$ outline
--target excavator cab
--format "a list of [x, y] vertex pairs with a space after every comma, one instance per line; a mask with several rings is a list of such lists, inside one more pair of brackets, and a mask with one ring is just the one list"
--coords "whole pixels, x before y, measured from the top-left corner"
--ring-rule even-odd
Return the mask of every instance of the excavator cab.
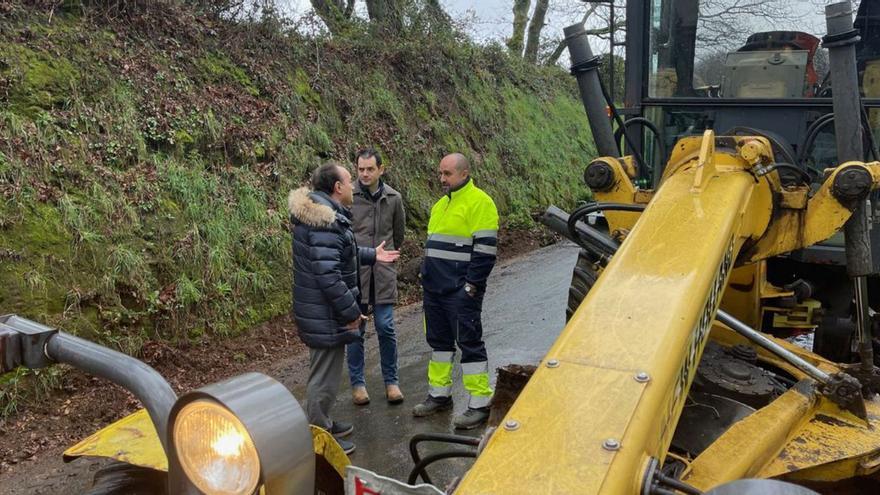
[[[615, 102], [627, 135], [618, 129], [616, 143], [623, 155], [633, 155], [636, 171], [634, 182], [644, 189], [657, 189], [675, 145], [682, 139], [712, 130], [716, 135], [759, 135], [770, 140], [775, 162], [784, 165], [779, 175], [786, 185], [809, 184], [814, 191], [822, 184], [828, 169], [838, 165], [832, 102], [834, 89], [830, 71], [824, 10], [812, 3], [772, 1], [753, 4], [736, 0], [648, 0], [627, 2], [624, 100]], [[795, 296], [781, 296], [747, 318], [756, 328], [785, 338], [808, 333], [805, 339], [819, 355], [845, 362], [854, 359], [853, 291], [846, 273], [845, 236], [840, 232], [825, 241], [766, 261], [766, 278], [769, 284]], [[861, 0], [855, 11], [854, 29], [859, 33], [855, 45], [863, 143], [863, 160], [877, 160], [878, 145], [873, 136], [880, 135], [880, 0]], [[581, 269], [575, 273], [569, 304], [569, 316], [577, 307], [594, 275]], [[880, 272], [880, 228], [870, 228], [874, 273]], [[871, 311], [880, 311], [880, 281], [872, 275], [869, 279]], [[594, 261], [586, 254], [579, 264], [585, 266]], [[776, 308], [798, 306], [797, 312]], [[871, 214], [872, 221], [880, 220], [880, 215]]]
[[722, 82], [716, 96], [727, 96], [735, 98], [780, 98], [813, 97], [817, 88], [817, 76], [814, 60], [820, 41], [817, 37], [803, 32], [781, 31], [755, 33], [748, 37], [745, 44], [736, 51], [728, 53], [725, 59], [722, 74]]

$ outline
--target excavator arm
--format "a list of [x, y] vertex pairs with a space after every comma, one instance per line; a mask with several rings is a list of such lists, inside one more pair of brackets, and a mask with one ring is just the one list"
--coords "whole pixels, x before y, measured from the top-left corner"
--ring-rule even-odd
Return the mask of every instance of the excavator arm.
[[[598, 201], [625, 203], [649, 202], [643, 213], [608, 213], [609, 229], [626, 237], [469, 472], [455, 493], [638, 493], [651, 482], [650, 474], [664, 462], [697, 368], [713, 327], [729, 330], [713, 321], [733, 267], [823, 240], [841, 228], [855, 204], [880, 184], [880, 163], [848, 163], [831, 171], [818, 193], [809, 198], [804, 185], [801, 201], [791, 201], [798, 189], [783, 187], [768, 144], [762, 137], [717, 137], [709, 130], [703, 136], [679, 141], [659, 190], [649, 199], [632, 187], [626, 159], [607, 157], [593, 161], [594, 177], [602, 178], [602, 187], [594, 191]], [[727, 474], [713, 477], [710, 485], [745, 475], [755, 475], [775, 457], [820, 401], [867, 434], [869, 422], [793, 388], [768, 407], [789, 405], [786, 427], [767, 440], [753, 466], [723, 471]], [[786, 235], [780, 235], [779, 222], [785, 222]]]

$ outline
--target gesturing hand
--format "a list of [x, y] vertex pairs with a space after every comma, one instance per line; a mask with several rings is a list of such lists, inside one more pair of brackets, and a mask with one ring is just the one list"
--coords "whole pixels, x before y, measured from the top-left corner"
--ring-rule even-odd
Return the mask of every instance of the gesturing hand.
[[384, 262], [388, 263], [396, 261], [400, 257], [400, 252], [397, 250], [384, 250], [385, 241], [383, 241], [375, 248], [376, 252], [376, 260], [380, 262]]

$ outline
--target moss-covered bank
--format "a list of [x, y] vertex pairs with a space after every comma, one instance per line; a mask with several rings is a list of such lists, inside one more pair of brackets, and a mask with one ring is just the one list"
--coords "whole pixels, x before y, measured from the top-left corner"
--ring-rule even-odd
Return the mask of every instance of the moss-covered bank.
[[58, 11], [49, 19], [44, 12], [16, 6], [0, 25], [0, 313], [19, 313], [136, 353], [143, 340], [193, 338], [205, 332], [230, 333], [286, 311], [289, 305], [289, 248], [283, 197], [320, 162], [333, 158], [349, 162], [354, 149], [368, 144], [381, 149], [389, 166], [389, 180], [405, 194], [412, 237], [417, 239], [438, 189], [434, 176], [435, 163], [445, 151], [462, 151], [474, 158], [476, 181], [493, 195], [508, 225], [530, 224], [529, 213], [551, 202], [569, 205], [586, 195], [578, 175], [594, 150], [571, 79], [560, 70], [524, 66], [497, 47], [478, 47], [448, 35], [374, 39], [366, 34], [343, 40], [305, 38], [265, 24], [239, 24], [203, 18], [186, 11], [111, 22], [85, 16], [77, 10]]

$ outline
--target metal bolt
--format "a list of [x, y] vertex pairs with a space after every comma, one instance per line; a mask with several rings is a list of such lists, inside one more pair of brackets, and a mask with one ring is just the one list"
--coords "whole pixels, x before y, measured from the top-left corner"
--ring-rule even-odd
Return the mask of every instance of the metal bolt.
[[611, 165], [600, 160], [596, 160], [589, 165], [585, 170], [584, 179], [588, 186], [592, 189], [598, 191], [604, 191], [611, 188], [614, 184], [615, 180], [614, 171]]
[[547, 361], [546, 366], [549, 368], [555, 368], [559, 366], [560, 364], [558, 360], [556, 359], [551, 359]]
[[610, 451], [616, 451], [620, 449], [620, 443], [617, 439], [611, 438], [607, 438], [603, 443], [603, 449]]
[[846, 167], [836, 175], [832, 188], [832, 193], [840, 202], [853, 202], [861, 199], [870, 192], [872, 180], [870, 173], [862, 166], [855, 165]]
[[634, 377], [635, 380], [640, 383], [645, 383], [649, 381], [650, 381], [650, 376], [647, 372], [641, 371], [643, 372], [638, 372]]
[[509, 431], [513, 431], [517, 430], [520, 426], [519, 422], [511, 419], [512, 420], [506, 420], [504, 426], [505, 430]]

